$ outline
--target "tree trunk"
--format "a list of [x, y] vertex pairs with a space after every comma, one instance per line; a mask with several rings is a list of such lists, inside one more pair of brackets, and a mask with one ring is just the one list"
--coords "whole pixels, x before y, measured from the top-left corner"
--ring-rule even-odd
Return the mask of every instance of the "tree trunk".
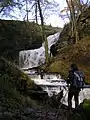
[[74, 28], [73, 19], [73, 15], [71, 6], [68, 0], [66, 0], [68, 7], [70, 11], [70, 16], [71, 28], [71, 37], [74, 37]]
[[[75, 14], [75, 9], [74, 5], [73, 0], [67, 1], [69, 0], [66, 0], [67, 3], [70, 11], [71, 21], [71, 37], [74, 38], [75, 36], [75, 41], [72, 42], [76, 43], [77, 43], [77, 42], [79, 39], [78, 31], [77, 24], [77, 20]], [[69, 4], [69, 2], [70, 2], [70, 3]]]
[[41, 20], [42, 33], [42, 40], [45, 41], [45, 54], [46, 62], [47, 64], [49, 60], [48, 49], [48, 43], [45, 33], [45, 29], [43, 17], [41, 8], [40, 4], [40, 0], [37, 0], [39, 12]]
[[78, 31], [77, 24], [77, 16], [75, 16], [75, 9], [74, 5], [73, 0], [71, 0], [71, 6], [72, 16], [72, 20], [74, 27], [74, 33], [75, 39], [74, 43], [77, 43], [79, 39]]
[[28, 0], [26, 0], [26, 21], [28, 22], [29, 21], [28, 16]]
[[38, 24], [37, 13], [37, 0], [35, 2], [35, 19], [37, 24]]

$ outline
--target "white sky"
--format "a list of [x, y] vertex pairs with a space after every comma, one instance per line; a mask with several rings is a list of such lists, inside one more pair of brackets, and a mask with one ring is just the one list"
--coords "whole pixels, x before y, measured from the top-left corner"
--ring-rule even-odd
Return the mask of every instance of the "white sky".
[[[66, 19], [62, 20], [61, 16], [60, 18], [59, 15], [51, 15], [51, 17], [50, 15], [46, 21], [47, 24], [50, 24], [55, 27], [63, 27], [66, 22], [68, 22], [68, 20]], [[67, 0], [54, 0], [59, 3], [59, 9], [58, 13], [60, 13], [60, 12], [63, 8], [67, 6], [66, 1]], [[48, 0], [51, 1], [53, 0]]]
[[[60, 11], [64, 9], [65, 6], [66, 8], [66, 5], [67, 7], [66, 0], [55, 0], [55, 2], [59, 3], [59, 7], [55, 9], [58, 9], [58, 13], [56, 14], [48, 15], [47, 19], [45, 20], [45, 24], [50, 25], [50, 24], [55, 27], [63, 27], [65, 23], [66, 23], [70, 20], [66, 19], [62, 19], [60, 16]], [[20, 11], [19, 13], [16, 9], [15, 13], [12, 12], [11, 14], [15, 16], [17, 16], [18, 20], [23, 20], [23, 19], [25, 15], [25, 13], [24, 12], [26, 11]], [[4, 17], [1, 19], [5, 19], [9, 20], [10, 18], [8, 17]], [[30, 16], [32, 16], [31, 12], [29, 15], [29, 18], [33, 18]], [[50, 2], [54, 0], [49, 0]], [[16, 19], [14, 18], [12, 18], [12, 19]], [[87, 0], [83, 0], [85, 1]], [[1, 17], [0, 16], [0, 18], [1, 18]], [[89, 0], [89, 1], [90, 1], [90, 0]]]
[[[54, 15], [49, 15], [45, 21], [45, 24], [50, 25], [50, 24], [55, 27], [63, 27], [65, 23], [61, 18], [60, 16], [59, 18], [59, 14], [52, 14]], [[17, 16], [18, 20], [23, 20], [25, 14], [23, 13], [26, 11], [20, 11], [19, 13], [17, 9], [14, 13], [12, 11], [11, 13], [12, 15]], [[59, 3], [58, 13], [60, 13], [60, 9], [61, 10], [66, 6], [66, 2], [65, 1], [67, 0], [55, 0], [55, 2]], [[14, 19], [16, 20], [16, 18], [11, 18], [7, 16], [8, 17], [3, 16], [2, 18], [0, 14], [0, 18], [3, 19], [10, 20], [11, 19], [15, 20]], [[29, 18], [31, 18], [32, 14], [29, 14]], [[52, 1], [54, 0], [50, 0], [48, 1]], [[21, 13], [21, 14], [20, 15], [20, 13]]]
[[[50, 25], [50, 24], [55, 27], [63, 27], [65, 23], [64, 20], [62, 20], [59, 16], [53, 15], [51, 16], [46, 20], [46, 24]], [[65, 21], [66, 21], [66, 20], [65, 19]], [[68, 20], [67, 21], [68, 23]]]
[[[46, 24], [49, 24], [50, 26], [50, 24], [55, 27], [63, 27], [65, 23], [69, 22], [69, 19], [67, 18], [66, 17], [63, 21], [61, 17], [58, 16], [60, 15], [52, 15], [51, 17], [50, 15], [46, 21]], [[58, 4], [59, 2], [59, 11], [60, 11], [64, 9], [64, 7], [68, 6], [67, 5], [66, 0], [55, 0]], [[81, 0], [85, 3], [86, 3], [87, 0]], [[52, 1], [54, 0], [50, 0], [48, 1]], [[88, 0], [89, 2], [90, 4], [90, 0]], [[60, 13], [61, 12], [59, 12], [59, 13]]]

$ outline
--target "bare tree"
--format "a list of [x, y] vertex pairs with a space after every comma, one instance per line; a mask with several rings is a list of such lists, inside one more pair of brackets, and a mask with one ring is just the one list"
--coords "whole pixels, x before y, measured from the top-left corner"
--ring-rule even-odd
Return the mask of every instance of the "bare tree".
[[26, 17], [27, 17], [26, 21], [28, 22], [29, 21], [28, 16], [29, 13], [28, 8], [28, 0], [26, 0], [26, 15], [27, 13]]
[[64, 7], [64, 8], [61, 12], [60, 10], [61, 14], [64, 13], [66, 13], [64, 15], [60, 15], [63, 19], [66, 18], [68, 18], [70, 22], [71, 36], [73, 39], [74, 37], [74, 43], [78, 43], [77, 42], [79, 39], [79, 33], [78, 28], [79, 30], [78, 25], [78, 21], [80, 14], [82, 14], [83, 11], [87, 8], [89, 4], [89, 0], [86, 1], [86, 3], [83, 2], [83, 0], [66, 0], [67, 6], [68, 7]]
[[21, 5], [22, 6], [20, 2], [20, 0], [0, 0], [0, 12], [1, 16], [5, 16], [14, 17], [16, 16], [10, 15], [10, 11], [13, 11], [14, 13], [14, 8], [21, 9]]
[[37, 13], [38, 11], [37, 0], [35, 0], [35, 18], [37, 25], [38, 23], [38, 17]]
[[70, 13], [70, 17], [71, 29], [71, 37], [76, 39], [74, 39], [74, 44], [75, 42], [76, 44], [79, 39], [79, 37], [77, 25], [76, 12], [76, 8], [74, 7], [76, 7], [74, 2], [76, 1], [73, 2], [73, 0], [66, 0]]
[[89, 0], [86, 1], [88, 2], [84, 3], [83, 4], [83, 0], [82, 1], [80, 0], [66, 0], [68, 6], [66, 8], [65, 7], [63, 11], [62, 9], [62, 12], [65, 11], [67, 12], [68, 17], [70, 20], [71, 35], [72, 38], [74, 38], [74, 43], [78, 43], [77, 42], [79, 39], [78, 23], [77, 24], [79, 17], [79, 16], [87, 7], [89, 3]]

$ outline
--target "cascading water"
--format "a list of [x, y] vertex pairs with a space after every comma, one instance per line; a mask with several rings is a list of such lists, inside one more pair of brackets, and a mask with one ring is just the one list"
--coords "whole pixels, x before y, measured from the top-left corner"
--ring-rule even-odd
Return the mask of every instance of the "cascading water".
[[[37, 85], [41, 86], [43, 90], [47, 92], [50, 97], [54, 94], [53, 93], [57, 95], [59, 92], [63, 90], [63, 98], [61, 99], [61, 103], [66, 104], [64, 105], [68, 105], [67, 100], [68, 102], [68, 89], [66, 81], [62, 79], [60, 75], [55, 74], [51, 75], [53, 74], [44, 74], [43, 80], [42, 78], [41, 80], [40, 75], [36, 75], [39, 77], [34, 76], [36, 77], [32, 77], [32, 81], [33, 79], [34, 81]], [[84, 85], [85, 88], [80, 91], [79, 96], [79, 104], [83, 102], [84, 99], [90, 99], [90, 86], [88, 85]], [[73, 96], [72, 103], [72, 107], [75, 108], [75, 103], [74, 98]]]
[[[66, 105], [67, 105], [68, 92], [68, 88], [66, 87], [67, 85], [65, 81], [66, 80], [62, 80], [60, 75], [58, 76], [54, 74], [55, 75], [49, 75], [51, 74], [47, 75], [47, 73], [42, 80], [40, 77], [40, 75], [36, 75], [35, 73], [35, 71], [30, 70], [25, 72], [29, 75], [30, 75], [30, 76], [38, 86], [39, 85], [44, 89], [42, 90], [47, 91], [49, 96], [52, 96], [53, 92], [56, 92], [57, 95], [60, 91], [61, 90], [63, 90], [64, 96], [65, 96], [64, 99], [62, 97], [61, 102]], [[41, 47], [37, 49], [32, 50], [28, 50], [20, 51], [19, 56], [19, 60], [20, 68], [24, 69], [24, 68], [26, 69], [36, 67], [44, 63], [45, 61], [45, 55], [44, 42]], [[90, 89], [88, 88], [86, 88], [82, 90], [81, 91], [79, 95], [79, 103], [83, 102], [84, 99], [90, 99]], [[57, 34], [51, 35], [48, 37], [47, 36], [48, 43], [48, 47], [49, 45], [48, 51], [50, 50], [50, 46], [56, 43], [58, 40], [60, 33], [55, 33]], [[74, 99], [73, 97], [72, 103], [72, 107], [75, 107]], [[34, 77], [33, 75], [34, 73]]]
[[[20, 51], [19, 54], [19, 64], [20, 68], [27, 68], [25, 69], [36, 67], [42, 65], [44, 62], [45, 64], [45, 53], [44, 42], [41, 47], [37, 49], [32, 50], [28, 50]], [[47, 37], [48, 43], [48, 52], [50, 50], [50, 46], [54, 44], [58, 41], [60, 33], [60, 32], [57, 33], [53, 35], [49, 35], [51, 36]]]

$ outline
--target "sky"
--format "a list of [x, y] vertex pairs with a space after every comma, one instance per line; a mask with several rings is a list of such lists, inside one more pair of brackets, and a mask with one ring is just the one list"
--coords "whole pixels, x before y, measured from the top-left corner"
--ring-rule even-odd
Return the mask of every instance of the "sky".
[[[58, 12], [56, 13], [58, 14], [52, 14], [48, 15], [47, 19], [45, 19], [45, 24], [48, 25], [52, 25], [54, 27], [62, 27], [63, 28], [65, 23], [68, 23], [69, 21], [69, 19], [68, 18], [62, 19], [60, 16], [60, 11], [64, 9], [64, 7], [68, 6], [67, 5], [66, 0], [55, 0], [55, 3], [56, 1], [59, 5], [58, 8], [56, 8]], [[10, 13], [13, 15], [17, 17], [18, 18], [11, 18], [14, 19], [12, 20], [19, 18], [17, 19], [22, 21], [25, 15], [25, 11], [23, 10], [24, 11], [20, 11], [16, 10], [13, 14], [13, 12]], [[30, 21], [34, 21], [32, 20], [31, 19], [31, 18], [34, 19], [31, 17], [33, 13], [30, 13], [29, 15]], [[2, 19], [8, 19], [6, 20], [12, 19], [8, 17], [2, 17]], [[52, 1], [54, 0], [47, 0], [51, 2]], [[66, 13], [61, 13], [64, 14]], [[87, 0], [83, 0], [85, 1]], [[39, 22], [40, 24], [40, 21]]]
[[[65, 26], [63, 25], [69, 22], [69, 19], [67, 18], [63, 19], [58, 15], [51, 15], [51, 17], [50, 15], [46, 21], [46, 24], [50, 24], [55, 27], [62, 27], [63, 28]], [[59, 2], [59, 11], [60, 11], [64, 9], [64, 7], [68, 6], [67, 5], [66, 0], [55, 0], [58, 4]], [[87, 0], [80, 0], [84, 2], [82, 3], [86, 3]], [[89, 2], [90, 4], [90, 0], [88, 0]], [[65, 16], [65, 13], [61, 13], [64, 14]], [[51, 1], [53, 0], [48, 0]], [[60, 13], [61, 12], [59, 12], [59, 13]]]
[[[63, 21], [59, 15], [60, 12], [59, 11], [63, 9], [66, 5], [66, 1], [65, 3], [66, 0], [55, 0], [58, 4], [59, 2], [58, 13], [59, 14], [56, 14], [48, 15], [47, 19], [45, 19], [45, 23], [46, 25], [50, 25], [50, 24], [54, 27], [63, 27], [65, 23], [66, 22], [69, 20]], [[24, 12], [26, 11], [20, 11], [16, 10], [13, 14], [13, 12], [11, 12], [11, 15], [13, 15], [17, 17], [17, 18], [12, 18], [11, 18], [7, 16], [8, 17], [3, 16], [3, 17], [0, 16], [1, 19], [11, 20], [9, 19], [17, 20], [18, 17], [18, 20], [21, 20], [22, 21], [25, 15]], [[32, 14], [29, 14], [29, 18], [31, 18]], [[47, 0], [51, 2], [52, 1], [54, 0]], [[29, 20], [32, 21], [34, 20]], [[20, 15], [20, 13], [21, 13], [21, 14]], [[40, 21], [39, 22], [40, 24]]]
[[[64, 20], [58, 15], [51, 15], [51, 17], [50, 15], [46, 21], [47, 24], [50, 24], [55, 27], [63, 27], [66, 22], [67, 24], [68, 20], [69, 19], [64, 19]], [[65, 6], [66, 8], [66, 5], [67, 7], [66, 0], [55, 0], [58, 4], [59, 2], [59, 14], [60, 12], [60, 11], [64, 9]], [[51, 1], [53, 0], [49, 0]]]

